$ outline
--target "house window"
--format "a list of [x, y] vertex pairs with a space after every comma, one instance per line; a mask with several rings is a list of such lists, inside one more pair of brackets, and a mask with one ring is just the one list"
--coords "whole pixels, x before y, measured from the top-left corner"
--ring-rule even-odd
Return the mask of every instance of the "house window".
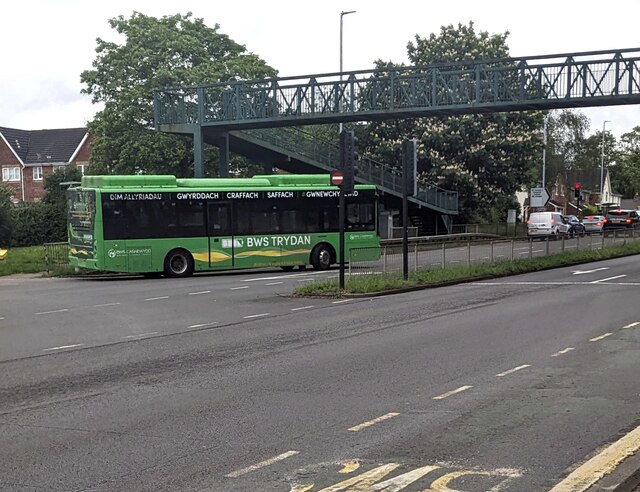
[[20, 181], [20, 168], [18, 167], [13, 167], [9, 168], [3, 168], [2, 171], [2, 180], [5, 181]]
[[65, 167], [65, 165], [53, 165], [53, 171], [54, 173], [58, 171], [63, 171]]
[[37, 166], [33, 168], [33, 180], [42, 180], [43, 178], [43, 171], [41, 166]]
[[84, 176], [85, 172], [85, 164], [76, 164], [76, 166], [80, 171], [82, 176]]

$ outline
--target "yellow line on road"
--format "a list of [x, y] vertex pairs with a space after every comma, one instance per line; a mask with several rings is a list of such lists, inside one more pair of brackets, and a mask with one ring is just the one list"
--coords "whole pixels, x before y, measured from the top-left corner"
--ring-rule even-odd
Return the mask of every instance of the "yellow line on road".
[[594, 342], [601, 340], [608, 337], [612, 335], [611, 331], [600, 336], [590, 339], [589, 341]]
[[575, 470], [561, 482], [560, 482], [548, 492], [581, 492], [586, 490], [592, 485], [602, 478], [610, 473], [626, 458], [630, 456], [640, 449], [640, 427], [638, 427], [609, 446], [600, 453], [586, 462]]
[[381, 416], [374, 419], [360, 424], [355, 426], [348, 429], [349, 431], [356, 432], [371, 426], [388, 419], [395, 417], [399, 415], [399, 413], [392, 412]]
[[435, 400], [439, 400], [444, 399], [455, 394], [462, 392], [469, 389], [473, 387], [474, 386], [466, 385], [468, 386], [463, 386], [456, 389], [440, 395], [432, 398]]
[[270, 465], [277, 462], [298, 454], [298, 451], [289, 451], [284, 453], [251, 466], [229, 473], [224, 477], [231, 478], [236, 478], [256, 470]]

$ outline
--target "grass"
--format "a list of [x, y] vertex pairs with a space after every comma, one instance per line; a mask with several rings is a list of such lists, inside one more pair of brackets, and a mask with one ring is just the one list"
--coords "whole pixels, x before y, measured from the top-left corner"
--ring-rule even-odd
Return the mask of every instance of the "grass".
[[420, 270], [410, 273], [408, 280], [404, 280], [400, 274], [359, 275], [347, 278], [344, 291], [340, 292], [337, 280], [329, 280], [310, 283], [299, 287], [294, 290], [294, 295], [306, 296], [338, 296], [344, 294], [365, 294], [431, 286], [435, 286], [533, 272], [548, 269], [631, 255], [640, 253], [640, 243], [633, 243], [622, 246], [615, 246], [603, 249], [561, 253], [540, 258], [531, 258], [490, 263], [482, 263], [469, 266], [458, 266], [452, 267]]
[[13, 274], [36, 273], [46, 271], [44, 255], [44, 248], [41, 246], [33, 246], [29, 247], [25, 247], [9, 249], [8, 253], [4, 259], [0, 261], [0, 276], [12, 275]]

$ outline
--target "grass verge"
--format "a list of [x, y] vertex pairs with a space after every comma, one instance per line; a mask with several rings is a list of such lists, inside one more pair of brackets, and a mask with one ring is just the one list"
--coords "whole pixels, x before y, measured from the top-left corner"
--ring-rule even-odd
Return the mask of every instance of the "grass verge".
[[7, 255], [0, 263], [0, 276], [12, 275], [13, 274], [35, 273], [47, 271], [44, 258], [44, 250], [42, 246], [32, 246], [28, 247], [13, 248], [9, 250]]
[[424, 269], [410, 273], [408, 280], [404, 280], [400, 274], [359, 275], [347, 278], [344, 291], [340, 292], [337, 279], [309, 283], [294, 289], [294, 295], [307, 296], [337, 296], [345, 294], [369, 294], [432, 286], [513, 275], [578, 264], [631, 255], [640, 253], [640, 242], [620, 246], [615, 246], [603, 249], [568, 252], [537, 258], [502, 261], [495, 263], [482, 263], [469, 266], [460, 266], [432, 269]]

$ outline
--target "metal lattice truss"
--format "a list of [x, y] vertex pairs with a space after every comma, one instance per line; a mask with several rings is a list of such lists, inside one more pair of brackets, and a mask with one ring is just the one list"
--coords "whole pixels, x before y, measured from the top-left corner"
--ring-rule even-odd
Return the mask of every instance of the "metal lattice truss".
[[640, 104], [640, 49], [614, 50], [487, 61], [482, 60], [420, 67], [398, 67], [376, 70], [260, 80], [238, 81], [156, 91], [154, 98], [156, 126], [197, 125], [232, 130], [311, 124], [456, 114], [630, 104]]

